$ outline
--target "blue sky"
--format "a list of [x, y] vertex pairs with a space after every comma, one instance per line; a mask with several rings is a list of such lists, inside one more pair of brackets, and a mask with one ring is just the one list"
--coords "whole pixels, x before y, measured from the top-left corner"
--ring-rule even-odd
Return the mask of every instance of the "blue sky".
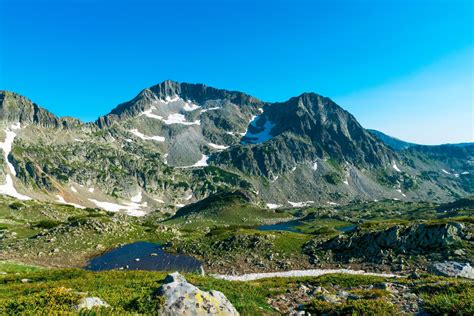
[[116, 105], [132, 98], [142, 89], [167, 79], [188, 82], [200, 82], [216, 87], [243, 91], [266, 101], [281, 101], [304, 92], [312, 91], [330, 97], [353, 114], [366, 128], [375, 128], [405, 140], [429, 144], [452, 142], [474, 141], [474, 77], [473, 0], [406, 0], [245, 1], [229, 0], [173, 1], [129, 0], [0, 0], [0, 88], [21, 93], [58, 115], [75, 116], [87, 121], [107, 113]]

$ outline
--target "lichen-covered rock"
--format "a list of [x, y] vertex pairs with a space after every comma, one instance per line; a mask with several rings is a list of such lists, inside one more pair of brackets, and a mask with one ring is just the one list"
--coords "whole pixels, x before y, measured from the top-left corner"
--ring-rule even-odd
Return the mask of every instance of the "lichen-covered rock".
[[104, 308], [109, 307], [111, 306], [104, 301], [97, 297], [84, 297], [86, 298], [82, 298], [76, 306], [76, 310], [88, 309], [89, 310], [96, 308]]
[[440, 262], [434, 263], [431, 267], [431, 271], [439, 275], [451, 277], [462, 277], [472, 279], [474, 279], [474, 268], [468, 263], [461, 263], [453, 261], [448, 261], [444, 262]]
[[187, 282], [183, 276], [177, 272], [168, 275], [165, 279], [164, 284], [157, 290], [157, 295], [164, 299], [164, 304], [159, 312], [163, 315], [230, 315], [240, 315], [223, 293], [216, 291], [206, 292]]

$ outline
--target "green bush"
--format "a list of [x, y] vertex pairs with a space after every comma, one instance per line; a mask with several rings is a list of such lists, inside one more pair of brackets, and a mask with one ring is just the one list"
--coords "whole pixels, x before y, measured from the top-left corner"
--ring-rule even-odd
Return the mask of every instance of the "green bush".
[[354, 316], [359, 315], [363, 316], [368, 315], [395, 315], [397, 310], [393, 304], [382, 299], [370, 300], [363, 299], [361, 300], [352, 300], [341, 303], [332, 303], [319, 300], [315, 300], [306, 306], [306, 310], [312, 314], [321, 315], [352, 315]]
[[42, 220], [36, 224], [35, 223], [35, 227], [45, 229], [50, 229], [58, 226], [62, 223], [61, 222], [52, 220]]
[[145, 314], [153, 312], [156, 312], [160, 310], [164, 303], [164, 299], [160, 296], [144, 296], [140, 297], [137, 297], [132, 300], [125, 306], [125, 310], [132, 312], [136, 312]]
[[342, 183], [342, 178], [339, 174], [334, 172], [330, 172], [330, 173], [324, 175], [324, 179], [329, 183], [335, 185]]
[[22, 204], [24, 203], [18, 202], [14, 202], [10, 204], [9, 207], [10, 208], [15, 210], [19, 210], [26, 205]]
[[22, 314], [30, 314], [34, 313], [41, 314], [56, 313], [59, 311], [71, 311], [72, 307], [77, 304], [80, 299], [80, 295], [69, 289], [62, 287], [57, 287], [41, 293], [34, 293], [27, 295], [18, 297], [3, 301], [0, 301], [0, 314], [7, 314], [11, 315]]
[[459, 294], [439, 294], [426, 298], [424, 306], [425, 310], [434, 315], [474, 315], [474, 295], [467, 293], [461, 293]]

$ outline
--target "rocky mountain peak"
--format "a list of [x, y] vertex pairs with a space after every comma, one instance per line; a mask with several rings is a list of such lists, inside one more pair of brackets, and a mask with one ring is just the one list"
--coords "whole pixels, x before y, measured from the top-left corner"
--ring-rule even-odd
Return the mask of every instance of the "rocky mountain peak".
[[107, 115], [98, 119], [97, 124], [100, 127], [110, 126], [115, 121], [136, 116], [149, 108], [154, 102], [159, 101], [170, 102], [178, 99], [191, 102], [200, 105], [212, 100], [218, 100], [224, 102], [229, 102], [238, 106], [263, 106], [263, 102], [254, 97], [241, 92], [215, 88], [207, 86], [203, 84], [182, 83], [170, 80], [166, 80], [158, 84], [142, 90], [136, 97], [129, 101], [119, 105]]
[[79, 120], [72, 118], [59, 118], [53, 114], [25, 97], [13, 92], [5, 91], [0, 91], [0, 120], [9, 123], [36, 124], [45, 127], [51, 127], [55, 128], [62, 127], [69, 127], [81, 124]]

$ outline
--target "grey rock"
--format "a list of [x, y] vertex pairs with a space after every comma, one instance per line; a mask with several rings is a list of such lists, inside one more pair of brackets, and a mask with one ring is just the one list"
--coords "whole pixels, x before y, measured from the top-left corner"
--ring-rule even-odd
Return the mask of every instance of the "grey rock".
[[164, 283], [157, 291], [157, 295], [164, 298], [164, 304], [162, 308], [159, 312], [163, 315], [173, 316], [178, 315], [240, 315], [228, 299], [220, 291], [212, 291], [206, 292], [187, 282], [185, 278], [177, 272], [168, 275], [165, 279]]
[[332, 303], [336, 303], [340, 301], [340, 298], [338, 296], [331, 294], [324, 294], [326, 295], [321, 295], [317, 298], [326, 302]]
[[461, 263], [453, 261], [448, 261], [444, 262], [438, 262], [431, 265], [431, 271], [436, 274], [444, 276], [453, 277], [462, 277], [472, 279], [474, 279], [474, 270], [469, 263]]

